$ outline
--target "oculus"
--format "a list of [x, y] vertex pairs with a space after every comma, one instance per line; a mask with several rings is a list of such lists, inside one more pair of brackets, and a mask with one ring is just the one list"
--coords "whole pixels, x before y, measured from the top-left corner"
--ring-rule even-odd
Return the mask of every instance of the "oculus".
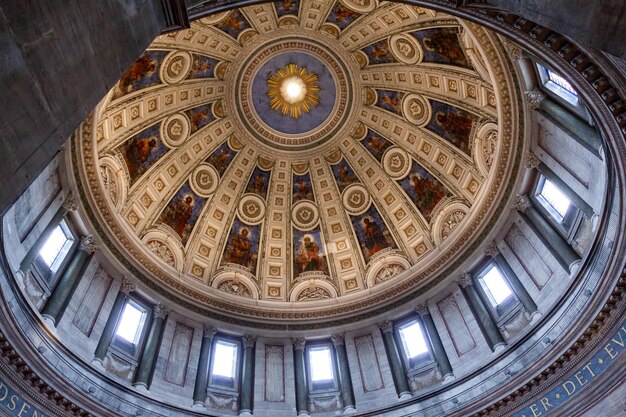
[[295, 64], [288, 64], [283, 69], [279, 69], [276, 74], [271, 75], [267, 82], [271, 108], [295, 119], [299, 118], [303, 112], [309, 112], [312, 107], [319, 105], [319, 96], [318, 94], [320, 90], [317, 75]]

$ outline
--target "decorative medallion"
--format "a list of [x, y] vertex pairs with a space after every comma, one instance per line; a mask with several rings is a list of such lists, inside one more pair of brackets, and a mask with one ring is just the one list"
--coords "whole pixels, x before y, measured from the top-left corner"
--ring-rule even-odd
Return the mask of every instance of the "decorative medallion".
[[175, 148], [181, 145], [188, 137], [191, 129], [190, 122], [186, 115], [178, 113], [170, 116], [163, 120], [160, 127], [160, 132], [163, 143], [170, 148]]
[[418, 63], [422, 58], [422, 51], [416, 39], [412, 36], [405, 34], [399, 34], [391, 37], [389, 42], [392, 51], [394, 55], [400, 62], [411, 65]]
[[292, 213], [292, 220], [295, 226], [299, 229], [304, 231], [312, 229], [317, 223], [319, 218], [319, 215], [317, 207], [315, 204], [309, 201], [302, 201], [293, 206]]
[[448, 214], [443, 221], [441, 232], [441, 238], [443, 242], [464, 218], [466, 214], [463, 210], [455, 210]]
[[375, 276], [375, 285], [388, 280], [396, 276], [407, 269], [403, 264], [394, 262], [385, 266], [378, 271]]
[[241, 218], [245, 222], [249, 224], [256, 224], [260, 223], [263, 219], [265, 214], [265, 203], [258, 195], [254, 194], [246, 194], [241, 200], [239, 204], [238, 211]]
[[368, 192], [362, 185], [358, 184], [353, 184], [346, 188], [344, 192], [342, 198], [344, 207], [349, 213], [353, 215], [357, 215], [361, 214], [367, 210], [370, 206], [371, 198]]
[[234, 280], [227, 280], [220, 283], [217, 288], [220, 290], [230, 294], [248, 298], [252, 298], [252, 295], [247, 287], [238, 281]]
[[190, 178], [190, 185], [193, 191], [201, 197], [206, 198], [210, 197], [215, 191], [219, 182], [219, 176], [215, 168], [209, 164], [202, 164], [195, 169]]
[[331, 294], [325, 289], [321, 287], [312, 287], [306, 288], [301, 292], [297, 295], [297, 301], [312, 301], [331, 298]]
[[170, 248], [164, 243], [158, 240], [151, 240], [147, 242], [147, 244], [150, 250], [158, 256], [158, 257], [171, 266], [175, 268], [176, 267], [175, 263], [175, 259], [173, 254]]
[[163, 82], [167, 84], [173, 84], [178, 83], [184, 79], [185, 79], [191, 67], [192, 60], [191, 53], [184, 51], [174, 51], [167, 55], [164, 60], [160, 70], [160, 77]]
[[419, 126], [425, 126], [430, 121], [432, 110], [429, 101], [420, 95], [416, 94], [409, 94], [405, 96], [402, 105], [402, 111], [407, 120]]
[[412, 162], [406, 151], [398, 147], [392, 147], [387, 150], [383, 156], [383, 166], [388, 175], [392, 178], [398, 180], [403, 179], [409, 172], [411, 168]]
[[343, 129], [348, 130], [350, 126], [347, 120], [351, 114], [349, 104], [353, 98], [352, 85], [349, 78], [350, 71], [327, 46], [305, 37], [294, 37], [264, 44], [251, 54], [247, 60], [241, 62], [228, 81], [233, 83], [232, 89], [239, 92], [232, 99], [238, 114], [236, 122], [257, 139], [275, 149], [290, 150], [304, 150], [320, 144], [331, 138]]

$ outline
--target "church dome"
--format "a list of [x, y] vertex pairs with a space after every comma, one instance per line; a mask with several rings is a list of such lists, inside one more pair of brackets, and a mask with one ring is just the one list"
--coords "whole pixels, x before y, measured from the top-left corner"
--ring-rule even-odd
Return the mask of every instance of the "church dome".
[[449, 277], [456, 264], [483, 243], [500, 217], [519, 174], [523, 137], [519, 87], [513, 78], [506, 47], [498, 36], [483, 27], [423, 7], [373, 1], [325, 2], [320, 9], [305, 10], [298, 2], [279, 2], [219, 13], [192, 22], [191, 29], [159, 36], [105, 97], [93, 114], [93, 135], [83, 135], [73, 146], [73, 163], [85, 208], [105, 247], [128, 272], [161, 293], [210, 316], [236, 315], [253, 321], [322, 322], [407, 299]]

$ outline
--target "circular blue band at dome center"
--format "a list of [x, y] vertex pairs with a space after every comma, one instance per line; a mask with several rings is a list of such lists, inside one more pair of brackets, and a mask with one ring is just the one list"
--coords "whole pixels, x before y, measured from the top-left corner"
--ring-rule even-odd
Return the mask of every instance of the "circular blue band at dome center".
[[[276, 131], [287, 134], [301, 134], [317, 128], [328, 118], [335, 104], [336, 98], [335, 82], [331, 73], [324, 64], [314, 57], [308, 54], [299, 52], [286, 52], [273, 57], [261, 67], [254, 77], [252, 85], [252, 103], [256, 112], [264, 123]], [[319, 104], [310, 108], [309, 112], [304, 112], [297, 120], [271, 108], [268, 93], [269, 88], [267, 84], [268, 79], [289, 64], [295, 64], [318, 76]]]

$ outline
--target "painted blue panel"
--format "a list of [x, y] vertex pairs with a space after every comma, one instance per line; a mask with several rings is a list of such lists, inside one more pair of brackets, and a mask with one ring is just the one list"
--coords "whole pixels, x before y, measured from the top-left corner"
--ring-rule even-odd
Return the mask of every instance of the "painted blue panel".
[[240, 10], [237, 9], [232, 11], [223, 19], [214, 26], [223, 31], [235, 39], [239, 36], [240, 33], [246, 29], [251, 28], [250, 24]]
[[258, 257], [260, 234], [260, 225], [251, 226], [241, 222], [239, 218], [235, 218], [233, 222], [224, 253], [223, 262], [237, 264], [247, 268], [252, 272], [256, 271]]
[[360, 14], [354, 11], [349, 9], [344, 6], [338, 1], [333, 8], [327, 17], [327, 21], [335, 24], [342, 30], [344, 29], [360, 16]]
[[352, 222], [354, 230], [366, 263], [368, 263], [371, 257], [384, 248], [396, 248], [395, 242], [374, 204], [362, 215], [352, 217]]
[[200, 106], [185, 111], [191, 123], [191, 133], [195, 132], [215, 120], [215, 118], [212, 112], [212, 104], [208, 104]]
[[335, 165], [332, 165], [332, 170], [337, 184], [340, 192], [343, 192], [344, 189], [351, 184], [358, 183], [359, 179], [350, 166], [343, 158], [340, 162]]
[[438, 28], [421, 30], [411, 33], [420, 43], [422, 47], [424, 55], [423, 62], [427, 62], [452, 65], [459, 66], [472, 69], [472, 67], [467, 58], [461, 45], [459, 38], [459, 27], [445, 27], [443, 28]]
[[454, 146], [465, 153], [471, 156], [471, 136], [473, 127], [478, 123], [479, 117], [466, 111], [451, 105], [437, 101], [431, 99], [432, 114], [432, 118], [425, 128], [431, 131], [449, 142]]
[[226, 142], [225, 142], [217, 148], [205, 161], [209, 163], [215, 167], [221, 177], [224, 173], [232, 161], [236, 153], [235, 151], [230, 148]]
[[[329, 116], [335, 103], [336, 97], [335, 83], [330, 72], [323, 63], [314, 57], [304, 52], [287, 52], [275, 56], [261, 66], [254, 78], [252, 88], [252, 102], [256, 112], [266, 124], [277, 131], [289, 134], [300, 134], [316, 128], [322, 124]], [[319, 96], [319, 104], [311, 108], [309, 112], [304, 113], [296, 120], [288, 115], [284, 115], [279, 111], [271, 109], [268, 93], [269, 89], [267, 83], [268, 79], [280, 69], [284, 68], [289, 64], [295, 64], [318, 76]]]
[[432, 212], [435, 207], [442, 199], [451, 194], [441, 182], [413, 160], [413, 163], [410, 174], [399, 182], [401, 186], [418, 209], [423, 215], [427, 221], [431, 221]]
[[311, 180], [309, 174], [302, 175], [293, 175], [293, 203], [302, 200], [306, 200], [315, 201]]
[[300, 273], [315, 271], [324, 273], [328, 275], [328, 265], [325, 254], [323, 241], [319, 227], [309, 231], [305, 232], [294, 229], [294, 276], [298, 276]]
[[396, 91], [386, 90], [377, 90], [377, 101], [375, 105], [383, 109], [402, 116], [402, 100], [406, 93]]
[[281, 17], [285, 15], [298, 15], [298, 13], [300, 2], [299, 0], [282, 0], [276, 1], [274, 3], [278, 17]]
[[120, 78], [113, 94], [113, 100], [129, 93], [143, 89], [160, 83], [159, 72], [160, 67], [164, 58], [168, 53], [168, 51], [147, 51], [142, 54]]
[[135, 135], [125, 142], [118, 148], [122, 155], [127, 166], [130, 178], [130, 185], [134, 184], [138, 178], [142, 175], [158, 160], [169, 150], [163, 143], [160, 136], [159, 128], [159, 124], [156, 124]]
[[214, 78], [215, 74], [215, 68], [219, 62], [217, 59], [211, 58], [206, 56], [194, 54], [193, 59], [192, 65], [189, 73], [187, 77], [188, 79], [209, 78]]
[[393, 145], [392, 143], [373, 130], [369, 129], [365, 137], [362, 141], [363, 144], [370, 153], [381, 163], [384, 152]]
[[179, 190], [170, 201], [163, 211], [160, 217], [160, 221], [174, 230], [181, 238], [183, 245], [185, 245], [204, 206], [206, 199], [199, 196], [193, 192], [187, 181]]
[[266, 198], [270, 176], [270, 171], [266, 171], [261, 169], [257, 166], [253, 172], [248, 183], [246, 187], [246, 193], [253, 193], [258, 195], [264, 199]]
[[390, 49], [389, 44], [387, 39], [383, 39], [364, 48], [363, 47], [363, 52], [368, 56], [369, 64], [372, 65], [381, 64], [394, 63], [398, 62], [392, 53]]

